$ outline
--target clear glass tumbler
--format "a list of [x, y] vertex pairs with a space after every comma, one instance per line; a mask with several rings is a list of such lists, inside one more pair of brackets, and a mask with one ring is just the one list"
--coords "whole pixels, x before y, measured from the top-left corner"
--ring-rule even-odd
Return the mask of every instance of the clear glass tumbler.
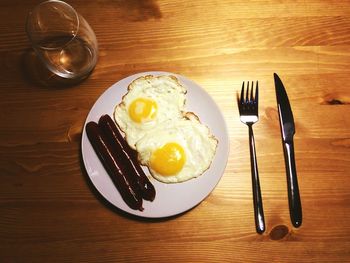
[[88, 76], [92, 71], [97, 63], [98, 53], [98, 46], [96, 37], [94, 32], [85, 19], [81, 15], [77, 13], [73, 7], [63, 1], [55, 0], [51, 0], [40, 3], [28, 14], [26, 25], [26, 31], [33, 48], [40, 59], [50, 71], [59, 76], [66, 79], [82, 79]]

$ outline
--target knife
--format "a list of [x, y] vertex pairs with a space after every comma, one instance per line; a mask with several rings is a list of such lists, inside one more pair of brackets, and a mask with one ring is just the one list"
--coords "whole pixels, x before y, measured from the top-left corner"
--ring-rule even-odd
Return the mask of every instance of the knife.
[[290, 215], [291, 220], [294, 227], [300, 227], [302, 223], [302, 210], [300, 197], [297, 176], [295, 160], [294, 154], [294, 150], [293, 137], [295, 133], [295, 127], [294, 120], [291, 108], [287, 94], [283, 84], [281, 80], [278, 75], [274, 72], [274, 77], [276, 94], [279, 117], [281, 130], [285, 161], [287, 178], [288, 198], [289, 205]]

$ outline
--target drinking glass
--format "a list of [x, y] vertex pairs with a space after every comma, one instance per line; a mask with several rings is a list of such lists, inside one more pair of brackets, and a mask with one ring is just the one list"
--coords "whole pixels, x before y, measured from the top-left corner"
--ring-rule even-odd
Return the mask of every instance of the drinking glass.
[[26, 31], [29, 39], [36, 54], [48, 69], [53, 73], [65, 79], [84, 79], [91, 73], [97, 63], [98, 51], [98, 46], [96, 37], [94, 32], [85, 19], [81, 15], [77, 13], [73, 7], [63, 1], [55, 0], [50, 0], [41, 3], [34, 8], [28, 15], [26, 23]]

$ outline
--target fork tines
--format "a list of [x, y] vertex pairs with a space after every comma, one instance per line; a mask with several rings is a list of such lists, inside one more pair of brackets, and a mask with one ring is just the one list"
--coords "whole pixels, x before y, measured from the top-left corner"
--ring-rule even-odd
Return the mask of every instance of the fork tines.
[[[242, 86], [240, 99], [240, 103], [258, 103], [258, 81], [256, 81], [256, 84], [255, 95], [253, 98], [253, 91], [254, 81], [251, 81], [251, 88], [250, 87], [250, 82], [248, 81], [247, 80], [247, 85], [246, 92], [245, 101], [244, 98], [245, 82], [242, 83]], [[249, 95], [249, 89], [250, 91], [250, 98]]]
[[[254, 110], [252, 109], [256, 110], [256, 114], [257, 114], [258, 108], [258, 89], [259, 91], [258, 85], [258, 81], [256, 81], [255, 95], [253, 97], [254, 91], [253, 93], [254, 87], [254, 81], [248, 82], [250, 81], [247, 81], [246, 90], [245, 89], [245, 82], [242, 83], [242, 86], [240, 98], [238, 99], [239, 107], [240, 111], [245, 110]], [[240, 112], [241, 114], [243, 113], [241, 112]]]

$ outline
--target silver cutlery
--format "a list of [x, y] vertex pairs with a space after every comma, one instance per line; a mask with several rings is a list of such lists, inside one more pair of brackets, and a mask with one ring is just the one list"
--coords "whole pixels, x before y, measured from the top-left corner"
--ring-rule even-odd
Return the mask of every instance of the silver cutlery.
[[300, 197], [295, 162], [293, 137], [295, 133], [295, 127], [294, 120], [291, 108], [287, 94], [282, 82], [279, 77], [275, 72], [274, 77], [278, 110], [283, 144], [284, 154], [286, 169], [287, 178], [288, 196], [290, 215], [291, 220], [294, 227], [299, 227], [302, 223], [302, 210]]
[[248, 81], [246, 91], [245, 93], [245, 84], [243, 81], [241, 92], [240, 99], [237, 94], [237, 100], [240, 116], [240, 121], [247, 125], [249, 129], [249, 142], [251, 165], [252, 184], [253, 196], [254, 210], [255, 224], [257, 233], [262, 234], [265, 230], [265, 222], [263, 208], [260, 186], [258, 170], [256, 154], [255, 143], [252, 125], [258, 121], [258, 82], [256, 82], [255, 95], [253, 98], [253, 90], [254, 82], [251, 82], [251, 89]]

